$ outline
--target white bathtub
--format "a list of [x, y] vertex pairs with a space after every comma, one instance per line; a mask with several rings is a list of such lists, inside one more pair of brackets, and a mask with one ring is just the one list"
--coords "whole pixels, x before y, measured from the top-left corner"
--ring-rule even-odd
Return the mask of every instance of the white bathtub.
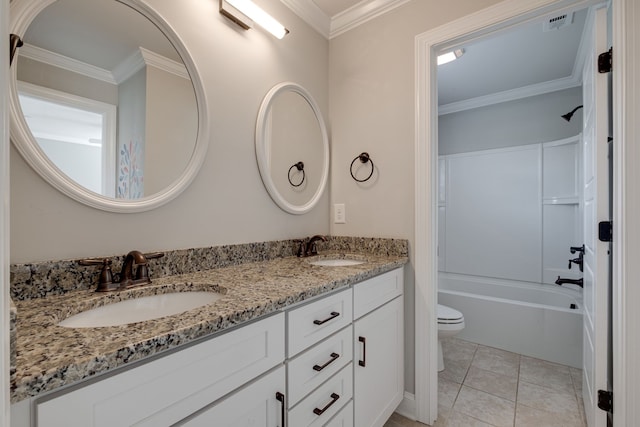
[[[582, 333], [583, 312], [581, 304], [581, 291], [548, 285], [462, 275], [440, 272], [439, 277], [438, 302], [451, 307], [463, 313], [465, 320], [465, 328], [457, 337], [469, 341], [578, 368], [582, 367]], [[573, 303], [576, 309], [570, 308]]]

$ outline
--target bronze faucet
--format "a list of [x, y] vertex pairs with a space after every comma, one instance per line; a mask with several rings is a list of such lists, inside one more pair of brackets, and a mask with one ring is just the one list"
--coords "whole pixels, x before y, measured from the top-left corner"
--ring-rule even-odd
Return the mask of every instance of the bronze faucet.
[[[133, 250], [128, 253], [125, 258], [120, 275], [120, 287], [125, 289], [132, 286], [134, 284], [142, 284], [151, 282], [148, 275], [147, 259], [144, 254], [137, 250]], [[133, 275], [133, 270], [134, 265], [136, 266], [135, 281]]]
[[306, 243], [303, 240], [300, 244], [299, 251], [298, 249], [297, 256], [300, 257], [306, 257], [316, 255], [318, 254], [317, 249], [316, 242], [320, 240], [327, 242], [327, 237], [320, 235], [315, 235], [309, 239]]
[[117, 281], [113, 282], [113, 275], [110, 268], [112, 262], [109, 258], [101, 259], [85, 259], [77, 261], [81, 265], [103, 265], [97, 289], [96, 292], [117, 291], [124, 290], [128, 288], [151, 283], [148, 268], [148, 260], [163, 257], [165, 253], [159, 252], [144, 254], [136, 250], [132, 250], [125, 257], [121, 272]]

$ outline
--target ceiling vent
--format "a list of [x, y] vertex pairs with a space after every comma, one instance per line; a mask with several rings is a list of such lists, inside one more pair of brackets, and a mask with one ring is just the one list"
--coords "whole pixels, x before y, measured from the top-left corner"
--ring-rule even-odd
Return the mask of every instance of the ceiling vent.
[[543, 31], [547, 32], [560, 29], [567, 26], [571, 25], [573, 22], [574, 13], [570, 12], [565, 14], [554, 16], [547, 19], [543, 24]]

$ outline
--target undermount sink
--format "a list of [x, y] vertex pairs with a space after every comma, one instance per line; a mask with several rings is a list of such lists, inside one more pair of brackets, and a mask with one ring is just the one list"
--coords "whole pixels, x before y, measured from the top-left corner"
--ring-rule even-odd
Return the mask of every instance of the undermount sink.
[[322, 259], [314, 260], [308, 262], [312, 265], [319, 266], [330, 266], [334, 267], [345, 266], [352, 266], [362, 264], [366, 261], [356, 259], [344, 258], [324, 258]]
[[135, 298], [130, 299], [84, 311], [68, 318], [58, 323], [59, 326], [70, 328], [85, 328], [115, 326], [156, 319], [163, 317], [177, 314], [209, 304], [221, 298], [222, 293], [204, 292], [175, 292]]

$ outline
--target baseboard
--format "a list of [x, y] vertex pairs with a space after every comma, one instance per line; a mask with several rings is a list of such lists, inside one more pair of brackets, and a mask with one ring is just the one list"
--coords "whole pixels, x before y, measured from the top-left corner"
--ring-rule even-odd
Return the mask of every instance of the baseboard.
[[395, 412], [403, 416], [404, 417], [414, 421], [416, 420], [416, 408], [415, 395], [411, 393], [404, 391], [404, 398], [396, 409]]

